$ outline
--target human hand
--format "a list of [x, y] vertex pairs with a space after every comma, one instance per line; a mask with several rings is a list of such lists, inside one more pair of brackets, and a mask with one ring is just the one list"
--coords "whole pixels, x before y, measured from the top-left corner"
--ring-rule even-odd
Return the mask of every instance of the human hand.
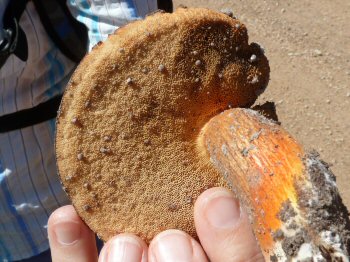
[[179, 230], [167, 230], [160, 233], [153, 239], [148, 247], [142, 239], [132, 234], [120, 234], [109, 240], [104, 246], [98, 259], [94, 234], [82, 221], [72, 206], [65, 206], [58, 209], [50, 216], [48, 224], [48, 232], [53, 262], [75, 261], [80, 262], [107, 262], [111, 261], [116, 262], [126, 261], [131, 262], [141, 262], [179, 261], [183, 262], [190, 261], [230, 261], [265, 261], [254, 236], [246, 213], [241, 208], [231, 192], [222, 188], [211, 188], [200, 195], [194, 206], [194, 216], [195, 224], [200, 243], [184, 232]]

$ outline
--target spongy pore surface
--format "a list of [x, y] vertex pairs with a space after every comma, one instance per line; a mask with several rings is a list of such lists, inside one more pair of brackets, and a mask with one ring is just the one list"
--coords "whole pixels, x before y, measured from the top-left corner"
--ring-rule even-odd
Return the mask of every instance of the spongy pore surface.
[[254, 102], [258, 94], [266, 87], [269, 77], [269, 68], [267, 60], [259, 46], [248, 42], [246, 27], [238, 21], [226, 15], [205, 9], [181, 9], [172, 14], [158, 13], [120, 28], [103, 43], [99, 44], [86, 56], [73, 75], [62, 102], [57, 123], [56, 150], [59, 173], [65, 189], [77, 211], [90, 228], [96, 232], [105, 241], [117, 233], [124, 232], [136, 233], [148, 242], [160, 231], [171, 228], [179, 228], [196, 237], [193, 221], [193, 204], [200, 193], [209, 187], [225, 185], [224, 181], [213, 167], [202, 159], [195, 142], [202, 126], [214, 115], [230, 107], [246, 106]]

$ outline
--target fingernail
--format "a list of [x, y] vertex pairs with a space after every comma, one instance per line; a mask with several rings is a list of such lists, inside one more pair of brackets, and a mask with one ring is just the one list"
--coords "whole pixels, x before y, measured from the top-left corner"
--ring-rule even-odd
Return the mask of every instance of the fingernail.
[[72, 245], [76, 243], [80, 238], [81, 233], [81, 229], [80, 224], [73, 221], [63, 221], [59, 222], [54, 225], [54, 230], [56, 237], [57, 241], [62, 245]]
[[159, 262], [163, 261], [174, 262], [182, 261], [185, 262], [189, 261], [193, 261], [193, 250], [192, 243], [188, 235], [180, 231], [176, 230], [169, 230], [162, 233], [156, 237], [156, 240], [150, 249], [151, 255], [154, 261]]
[[127, 236], [119, 236], [115, 238], [114, 238], [110, 244], [109, 245], [107, 257], [107, 261], [110, 262], [141, 262], [142, 260], [143, 253], [143, 249], [139, 242], [135, 239], [131, 237]]
[[223, 191], [215, 192], [207, 198], [206, 204], [205, 206], [204, 215], [212, 226], [218, 228], [230, 228], [236, 224], [240, 217], [240, 206], [238, 201], [230, 193]]

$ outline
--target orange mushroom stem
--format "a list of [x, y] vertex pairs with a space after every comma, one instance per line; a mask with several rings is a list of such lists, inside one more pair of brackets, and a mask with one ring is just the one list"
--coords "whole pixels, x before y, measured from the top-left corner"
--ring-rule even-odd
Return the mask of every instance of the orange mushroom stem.
[[267, 261], [349, 261], [350, 241], [350, 225], [347, 208], [343, 205], [337, 189], [334, 176], [326, 163], [321, 160], [316, 152], [306, 153], [300, 144], [278, 124], [260, 115], [255, 111], [248, 109], [232, 109], [224, 112], [210, 120], [204, 127], [198, 139], [198, 149], [201, 153], [206, 152], [206, 156], [225, 178], [250, 215], [254, 231]]

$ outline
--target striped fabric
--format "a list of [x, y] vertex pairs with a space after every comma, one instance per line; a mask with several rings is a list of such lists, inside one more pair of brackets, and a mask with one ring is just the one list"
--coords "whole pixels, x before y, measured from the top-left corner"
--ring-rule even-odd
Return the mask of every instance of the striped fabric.
[[[58, 207], [69, 202], [61, 188], [56, 171], [54, 152], [54, 139], [55, 121], [51, 120], [37, 125], [5, 133], [0, 133], [0, 261], [9, 261], [18, 260], [34, 256], [49, 248], [47, 237], [47, 220], [50, 214]], [[27, 62], [23, 62], [12, 54], [0, 71], [0, 116], [35, 106], [53, 97], [62, 93], [69, 78], [76, 65], [63, 55], [49, 38], [43, 27], [33, 4], [29, 1], [20, 21], [20, 25], [26, 34], [29, 47], [29, 56]], [[130, 21], [143, 17], [148, 13], [157, 9], [157, 0], [67, 0], [68, 7], [75, 18], [85, 24], [89, 30], [89, 48], [91, 49], [98, 41], [102, 41], [118, 27]], [[4, 7], [9, 0], [0, 0], [0, 21], [2, 21]], [[0, 32], [0, 44], [3, 36]]]

